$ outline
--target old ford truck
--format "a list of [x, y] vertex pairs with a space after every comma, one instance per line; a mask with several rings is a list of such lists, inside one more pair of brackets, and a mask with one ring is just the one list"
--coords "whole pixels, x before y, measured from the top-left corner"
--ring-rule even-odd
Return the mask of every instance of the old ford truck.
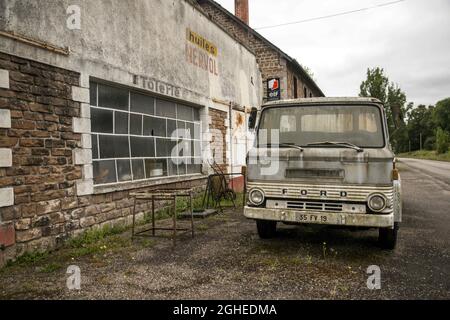
[[243, 214], [248, 218], [256, 220], [257, 231], [261, 238], [270, 238], [276, 235], [277, 222], [288, 224], [314, 224], [379, 228], [379, 243], [383, 248], [391, 249], [395, 248], [399, 226], [402, 219], [401, 190], [401, 180], [396, 166], [394, 154], [390, 145], [385, 112], [381, 102], [373, 98], [310, 98], [270, 102], [262, 106], [261, 110], [252, 112], [249, 121], [249, 127], [255, 129], [256, 136], [254, 148], [249, 152], [247, 159], [247, 203]]

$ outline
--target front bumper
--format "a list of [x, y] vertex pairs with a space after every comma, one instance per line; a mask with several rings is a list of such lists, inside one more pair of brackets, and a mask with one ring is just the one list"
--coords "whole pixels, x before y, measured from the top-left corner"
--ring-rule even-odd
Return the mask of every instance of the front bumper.
[[340, 212], [306, 211], [287, 209], [272, 209], [256, 207], [250, 207], [246, 206], [244, 209], [244, 216], [250, 219], [263, 220], [269, 220], [282, 222], [333, 225], [355, 226], [366, 227], [381, 227], [385, 228], [390, 227], [392, 228], [394, 224], [394, 214], [360, 214]]

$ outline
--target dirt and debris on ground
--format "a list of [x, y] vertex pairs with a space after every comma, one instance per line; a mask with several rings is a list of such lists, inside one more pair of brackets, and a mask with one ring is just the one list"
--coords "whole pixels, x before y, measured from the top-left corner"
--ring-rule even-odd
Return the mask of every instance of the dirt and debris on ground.
[[[138, 238], [132, 241], [129, 231], [96, 237], [49, 254], [32, 257], [0, 270], [0, 299], [431, 299], [450, 299], [449, 255], [450, 219], [448, 212], [448, 198], [442, 197], [449, 192], [430, 177], [420, 175], [415, 169], [402, 165], [402, 175], [405, 195], [404, 204], [404, 221], [400, 230], [398, 248], [393, 251], [382, 250], [377, 245], [377, 230], [345, 229], [327, 226], [290, 226], [280, 225], [276, 239], [261, 240], [257, 235], [254, 221], [244, 219], [241, 210], [228, 209], [223, 213], [196, 222], [196, 236], [193, 240], [188, 234], [180, 236], [177, 246], [173, 249], [170, 236], [154, 238]], [[79, 266], [81, 271], [81, 291], [67, 290], [67, 268], [71, 265]], [[381, 290], [368, 290], [367, 285], [367, 267], [377, 265], [381, 270]], [[159, 224], [170, 225], [170, 220], [162, 220]], [[428, 197], [430, 201], [420, 201], [424, 197]]]

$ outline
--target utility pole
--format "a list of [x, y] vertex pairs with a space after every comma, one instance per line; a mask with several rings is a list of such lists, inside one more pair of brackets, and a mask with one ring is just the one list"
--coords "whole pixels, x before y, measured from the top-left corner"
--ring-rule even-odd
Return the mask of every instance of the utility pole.
[[409, 140], [409, 152], [411, 152], [411, 140]]

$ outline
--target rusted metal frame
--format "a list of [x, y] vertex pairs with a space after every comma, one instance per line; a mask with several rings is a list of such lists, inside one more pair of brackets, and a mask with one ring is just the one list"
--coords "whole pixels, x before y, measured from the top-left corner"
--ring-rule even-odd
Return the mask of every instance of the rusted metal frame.
[[[130, 196], [134, 196], [133, 216], [132, 237], [136, 237], [138, 236], [145, 237], [144, 233], [151, 231], [154, 238], [156, 236], [155, 231], [158, 230], [173, 231], [173, 246], [176, 246], [176, 241], [177, 231], [191, 231], [193, 238], [195, 234], [192, 203], [192, 190], [188, 188], [179, 189], [167, 189], [162, 191], [168, 191], [161, 193], [161, 190], [155, 191], [151, 191], [131, 193]], [[159, 201], [162, 200], [173, 200], [173, 228], [164, 228], [156, 227], [155, 222], [155, 201]], [[152, 228], [138, 232], [135, 232], [135, 225], [136, 203], [138, 201], [144, 201], [147, 200], [152, 200]], [[189, 197], [189, 209], [191, 216], [191, 228], [177, 228], [177, 216], [176, 205], [178, 197]], [[184, 191], [181, 193], [176, 193], [179, 191]], [[188, 189], [189, 193], [185, 193]], [[169, 191], [175, 193], [170, 194]]]

